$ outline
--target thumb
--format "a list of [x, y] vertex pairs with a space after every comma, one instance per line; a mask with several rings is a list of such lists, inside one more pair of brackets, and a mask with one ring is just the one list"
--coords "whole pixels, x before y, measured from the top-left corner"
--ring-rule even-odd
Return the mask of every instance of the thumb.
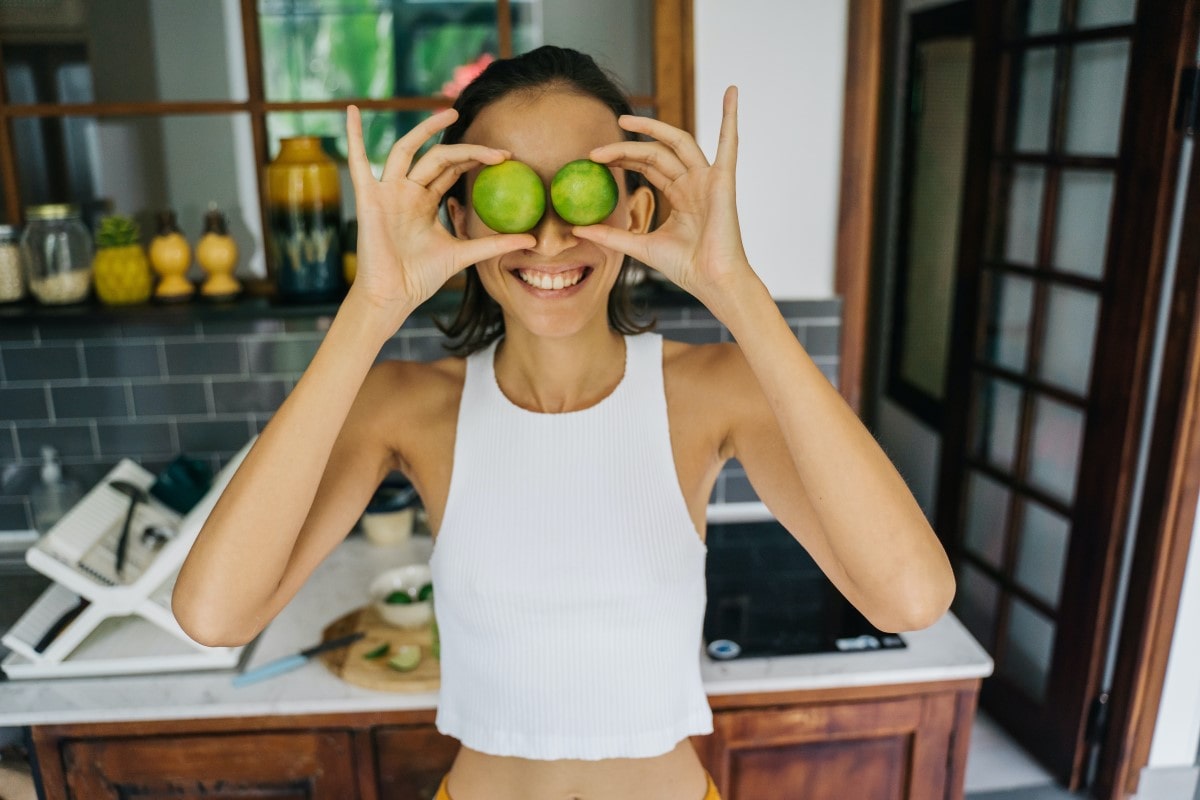
[[536, 246], [536, 238], [530, 234], [497, 234], [480, 238], [460, 240], [455, 250], [455, 266], [459, 269], [521, 249], [527, 249]]
[[598, 224], [587, 226], [578, 226], [573, 229], [573, 234], [577, 237], [631, 256], [646, 265], [654, 266], [647, 260], [648, 248], [645, 234], [640, 234], [607, 225]]

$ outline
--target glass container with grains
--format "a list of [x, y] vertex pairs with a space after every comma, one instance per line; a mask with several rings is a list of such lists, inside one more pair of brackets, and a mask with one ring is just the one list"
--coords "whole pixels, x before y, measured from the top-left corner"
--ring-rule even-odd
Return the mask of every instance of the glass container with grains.
[[22, 299], [25, 294], [25, 279], [19, 241], [19, 231], [13, 226], [0, 224], [0, 303], [13, 302]]
[[21, 240], [29, 291], [40, 302], [53, 305], [81, 302], [89, 296], [91, 281], [92, 249], [91, 236], [81, 220], [79, 207], [69, 204], [48, 204], [26, 208], [27, 226]]

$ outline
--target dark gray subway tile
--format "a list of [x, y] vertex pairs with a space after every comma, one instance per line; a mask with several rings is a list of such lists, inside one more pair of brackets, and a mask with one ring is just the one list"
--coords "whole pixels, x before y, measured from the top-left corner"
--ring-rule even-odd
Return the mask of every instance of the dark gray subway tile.
[[18, 426], [17, 435], [21, 459], [29, 460], [40, 460], [42, 446], [47, 445], [54, 446], [62, 457], [77, 456], [96, 457], [96, 453], [91, 424], [81, 423], [69, 423], [30, 427]]
[[288, 333], [312, 333], [318, 331], [316, 317], [290, 317], [283, 320], [284, 330]]
[[157, 338], [167, 339], [190, 338], [195, 337], [199, 330], [199, 323], [191, 320], [156, 322], [142, 320], [142, 321], [124, 323], [121, 328], [121, 335], [126, 338]]
[[745, 475], [727, 474], [725, 478], [724, 503], [748, 502], [757, 502], [759, 498]]
[[382, 347], [375, 361], [398, 360], [404, 360], [407, 356], [408, 348], [404, 339], [399, 337], [395, 337], [386, 341]]
[[805, 347], [810, 356], [816, 357], [825, 356], [837, 356], [840, 352], [839, 342], [840, 336], [840, 326], [832, 325], [806, 325], [805, 330]]
[[29, 347], [4, 347], [0, 355], [4, 360], [6, 381], [68, 379], [81, 378], [81, 371], [78, 344], [57, 344]]
[[168, 374], [172, 376], [217, 375], [236, 375], [241, 373], [241, 359], [239, 343], [234, 341], [216, 342], [168, 342], [164, 344]]
[[31, 323], [27, 323], [5, 320], [0, 322], [0, 341], [14, 341], [33, 342], [37, 337], [36, 326]]
[[86, 419], [102, 417], [127, 417], [129, 412], [124, 385], [100, 386], [55, 387], [51, 389], [52, 401], [57, 420], [81, 418]]
[[136, 457], [157, 454], [171, 454], [174, 450], [169, 423], [165, 422], [143, 422], [97, 423], [101, 454], [109, 456]]
[[439, 331], [429, 335], [418, 335], [407, 338], [408, 353], [407, 358], [414, 361], [427, 362], [449, 357], [450, 352], [445, 349], [443, 345], [447, 340]]
[[256, 433], [261, 433], [274, 414], [254, 414], [254, 427]]
[[0, 420], [48, 420], [49, 414], [45, 389], [38, 387], [29, 388], [0, 388]]
[[242, 344], [246, 349], [248, 372], [253, 375], [301, 373], [305, 370], [319, 347], [321, 340], [310, 338], [281, 338], [279, 339], [243, 340]]
[[40, 478], [40, 467], [32, 462], [28, 462], [23, 464], [9, 463], [0, 468], [0, 495], [9, 496], [25, 496], [29, 494], [33, 486]]
[[204, 381], [173, 381], [160, 383], [136, 384], [132, 386], [134, 405], [134, 415], [138, 417], [211, 413], [208, 402]]
[[777, 304], [783, 316], [790, 321], [797, 322], [807, 319], [840, 317], [842, 313], [842, 301], [840, 297], [829, 298], [797, 300], [779, 300]]
[[16, 438], [14, 426], [8, 421], [0, 416], [0, 462], [0, 466], [16, 458]]
[[121, 328], [119, 324], [109, 323], [70, 321], [59, 320], [59, 321], [41, 323], [38, 327], [41, 340], [74, 340], [104, 338], [118, 338], [121, 334]]
[[283, 333], [286, 329], [283, 319], [277, 319], [265, 318], [263, 319], [207, 320], [201, 321], [201, 331], [204, 336], [223, 335], [269, 334]]
[[721, 326], [715, 323], [698, 325], [694, 323], [686, 327], [665, 325], [659, 326], [658, 331], [665, 339], [693, 344], [708, 344], [722, 342]]
[[0, 531], [27, 530], [33, 528], [28, 501], [22, 497], [0, 497]]
[[157, 377], [160, 373], [158, 355], [158, 345], [153, 343], [117, 343], [105, 341], [97, 342], [89, 341], [84, 343], [84, 364], [88, 379], [120, 377], [124, 378]]
[[245, 418], [232, 420], [176, 421], [181, 450], [188, 453], [213, 452], [231, 452], [240, 449], [250, 438], [250, 428]]
[[286, 381], [275, 380], [221, 381], [216, 379], [212, 384], [215, 413], [263, 412], [268, 413], [274, 412], [288, 395], [288, 385]]

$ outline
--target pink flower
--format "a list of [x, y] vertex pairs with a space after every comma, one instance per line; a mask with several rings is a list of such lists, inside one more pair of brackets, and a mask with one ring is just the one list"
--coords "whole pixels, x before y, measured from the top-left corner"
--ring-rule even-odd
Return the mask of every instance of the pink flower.
[[475, 60], [454, 68], [452, 78], [442, 86], [441, 93], [448, 98], [455, 98], [459, 96], [465, 87], [481, 74], [495, 59], [493, 55], [485, 52]]

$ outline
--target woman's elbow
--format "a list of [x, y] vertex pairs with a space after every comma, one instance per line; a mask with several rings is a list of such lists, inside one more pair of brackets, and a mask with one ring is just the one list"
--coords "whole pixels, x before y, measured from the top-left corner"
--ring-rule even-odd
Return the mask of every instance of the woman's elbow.
[[203, 608], [207, 604], [195, 602], [180, 594], [177, 587], [172, 596], [172, 611], [180, 627], [189, 638], [198, 644], [209, 647], [238, 647], [249, 643], [257, 633], [238, 630], [228, 624], [228, 616]]
[[921, 630], [930, 627], [943, 617], [949, 609], [956, 590], [955, 579], [947, 564], [947, 569], [909, 586], [894, 602], [878, 622], [872, 620], [872, 624], [884, 631], [897, 633]]

